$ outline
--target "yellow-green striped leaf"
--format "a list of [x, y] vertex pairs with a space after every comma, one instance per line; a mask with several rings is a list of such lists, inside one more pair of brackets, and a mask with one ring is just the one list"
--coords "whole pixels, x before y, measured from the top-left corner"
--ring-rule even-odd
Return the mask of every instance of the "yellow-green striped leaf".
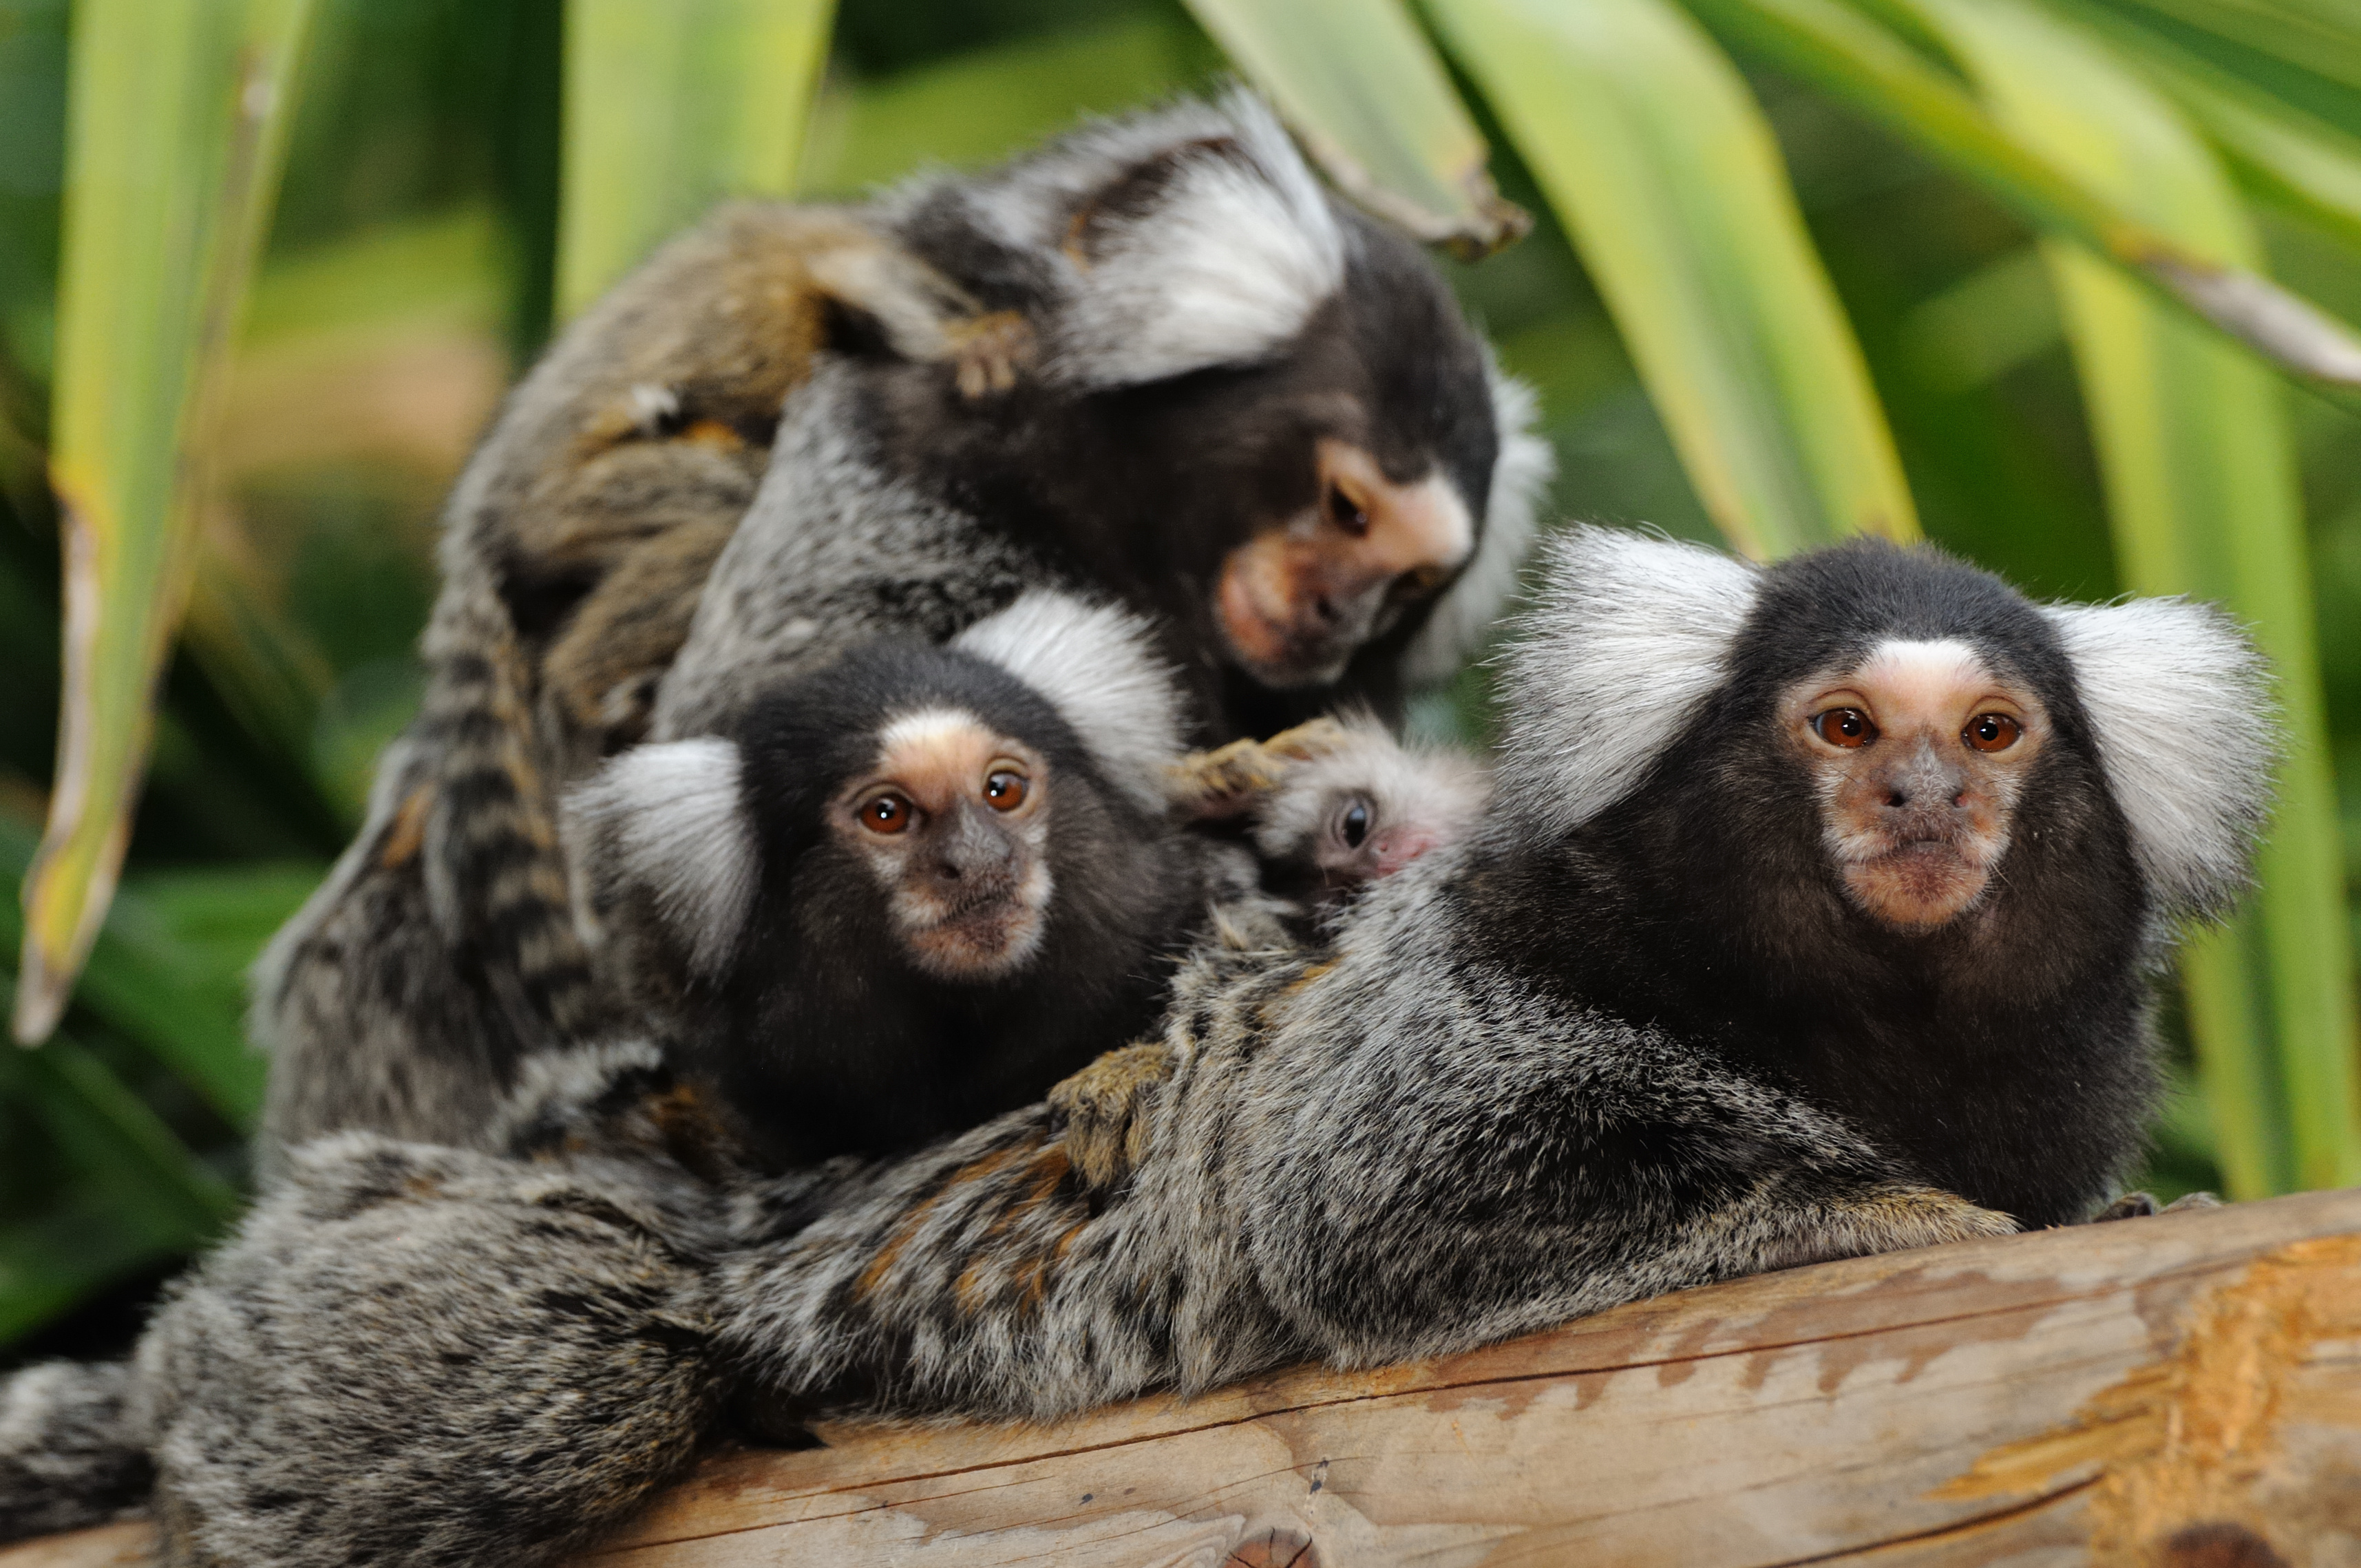
[[2353, 0], [2140, 0], [2153, 9], [2200, 28], [2353, 86], [2361, 87], [2361, 5]]
[[[2124, 580], [2142, 593], [2191, 593], [2224, 601], [2247, 622], [2276, 667], [2290, 751], [2279, 768], [2278, 812], [2261, 859], [2257, 923], [2298, 1183], [2312, 1188], [2361, 1181], [2361, 1094], [2356, 1094], [2356, 1031], [2337, 821], [2293, 449], [2280, 387], [2264, 366], [2172, 312], [2081, 247], [2049, 241], [2049, 258], [2098, 446]], [[2012, 133], [2190, 253], [2258, 269], [2261, 249], [2224, 170], [2180, 115], [2093, 36], [2023, 0], [1911, 0], [1944, 38]], [[2252, 1086], [2251, 1042], [2206, 1037], [2201, 1026], [2232, 1003], [2205, 992], [2220, 977], [2201, 971], [2191, 1015], [2200, 1025], [2200, 1063], [2218, 1111], [2235, 1113]], [[2231, 1169], [2252, 1168], [2254, 1130], [2217, 1125]]]
[[2173, 99], [2231, 157], [2246, 178], [2277, 200], [2339, 234], [2348, 244], [2361, 246], [2361, 140], [2224, 71], [2151, 30], [2128, 22], [2102, 5], [2075, 4], [2070, 13], [2080, 24], [2099, 29]]
[[648, 254], [653, 246], [725, 196], [785, 193], [790, 188], [813, 89], [825, 59], [833, 0], [570, 0], [566, 15], [564, 136], [557, 299], [561, 317], [574, 314]]
[[1915, 538], [1916, 511], [1856, 341], [1806, 232], [1771, 131], [1735, 69], [1691, 18], [1664, 0], [1438, 0], [1433, 12], [1447, 41], [1488, 98], [1561, 218], [1601, 291], [1708, 513], [1735, 546], [1754, 556], [1774, 556], [1856, 532]]
[[[1886, 29], [1839, 0], [1689, 0], [1690, 4], [1805, 79], [1860, 109], [1978, 185], [2046, 233], [2070, 236], [2117, 263], [2176, 302], [2302, 375], [2338, 388], [2361, 389], [2361, 341], [2348, 326], [2252, 269], [2215, 255], [2191, 251], [2173, 235], [2139, 221], [2126, 204], [2102, 196], [1986, 115], [1957, 82]], [[1906, 0], [1874, 0], [1878, 9], [1908, 9]]]
[[1190, 9], [1240, 68], [1273, 102], [1334, 181], [1353, 198], [1428, 242], [1447, 244], [1471, 258], [1515, 239], [1530, 225], [1526, 214], [1500, 197], [1487, 170], [1488, 149], [1434, 53], [1399, 0], [1189, 0]]
[[187, 593], [194, 506], [204, 477], [209, 430], [247, 279], [275, 195], [291, 70], [309, 0], [81, 0], [74, 11], [51, 475], [66, 523], [66, 691], [57, 776], [43, 847], [24, 888], [27, 926], [14, 1023], [18, 1039], [35, 1043], [51, 1032], [104, 914], [120, 865], [152, 730], [151, 699]]

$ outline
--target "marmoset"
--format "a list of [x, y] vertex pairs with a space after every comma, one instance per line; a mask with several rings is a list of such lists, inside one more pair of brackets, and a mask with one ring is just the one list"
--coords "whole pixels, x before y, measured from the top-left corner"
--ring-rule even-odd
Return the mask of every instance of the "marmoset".
[[[701, 1410], [723, 1386], [754, 1387], [786, 1406], [1048, 1418], [1160, 1386], [1194, 1390], [1297, 1358], [1352, 1366], [1454, 1352], [1658, 1292], [1771, 1267], [2086, 1218], [2133, 1157], [2156, 1084], [2147, 983], [2183, 922], [2220, 913], [2246, 879], [2274, 749], [2259, 660], [2224, 617], [2182, 600], [2042, 608], [1940, 553], [1861, 543], [1758, 570], [1694, 547], [1586, 529], [1552, 548], [1547, 587], [1506, 665], [1503, 760], [1473, 830], [1366, 887], [1312, 942], [1254, 908], [1219, 925], [1178, 975], [1159, 1037], [1172, 1071], [1145, 1102], [1146, 1133], [1127, 1178], [1110, 1190], [1080, 1179], [1045, 1103], [915, 1155], [759, 1181], [712, 1179], [727, 1239], [686, 1220], [683, 1253], [710, 1259], [696, 1298], [710, 1331], [679, 1342], [616, 1336], [604, 1363], [573, 1369], [600, 1400], [633, 1392]], [[364, 1214], [308, 1218], [302, 1191], [283, 1192], [157, 1321], [139, 1381], [178, 1561], [306, 1564], [367, 1560], [391, 1529], [382, 1476], [433, 1492], [456, 1563], [495, 1545], [529, 1563], [586, 1520], [611, 1520], [693, 1453], [686, 1423], [629, 1447], [584, 1421], [536, 1453], [440, 1464], [435, 1423], [503, 1431], [544, 1312], [580, 1317], [569, 1246], [512, 1238], [514, 1192], [600, 1166], [483, 1161], [487, 1189], [449, 1198], [454, 1235], [476, 1203], [497, 1207], [466, 1267], [499, 1266], [511, 1294], [434, 1325], [462, 1365], [346, 1334], [311, 1286], [274, 1285], [270, 1322], [316, 1325], [256, 1350], [237, 1332], [248, 1257], [311, 1225], [306, 1255], [337, 1258], [337, 1293], [414, 1262], [368, 1243]], [[434, 1186], [399, 1176], [445, 1156], [360, 1137], [309, 1151], [298, 1184], [333, 1192], [355, 1162], [384, 1168], [386, 1202], [438, 1201]], [[210, 1413], [302, 1396], [312, 1366], [370, 1366], [361, 1415], [225, 1430]], [[318, 1500], [280, 1524], [272, 1497]]]
[[258, 970], [255, 1031], [274, 1052], [267, 1145], [353, 1125], [462, 1144], [475, 1141], [523, 1055], [596, 1034], [614, 1002], [577, 930], [555, 801], [599, 755], [648, 726], [667, 740], [711, 734], [768, 685], [881, 636], [943, 641], [1037, 587], [1100, 593], [1150, 616], [1188, 694], [1191, 738], [1207, 743], [1281, 728], [1346, 697], [1390, 713], [1403, 682], [1447, 674], [1510, 587], [1549, 455], [1529, 432], [1531, 398], [1500, 374], [1417, 248], [1324, 192], [1267, 108], [1244, 93], [1091, 126], [992, 172], [925, 178], [849, 214], [743, 207], [674, 247], [570, 331], [518, 392], [452, 498], [425, 712], [383, 759], [368, 823], [324, 887], [278, 938]]

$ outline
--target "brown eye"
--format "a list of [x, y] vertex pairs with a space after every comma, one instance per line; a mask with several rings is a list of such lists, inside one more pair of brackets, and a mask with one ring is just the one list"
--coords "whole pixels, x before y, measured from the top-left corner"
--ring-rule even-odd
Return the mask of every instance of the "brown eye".
[[1022, 773], [1004, 769], [992, 773], [985, 781], [984, 795], [987, 803], [999, 812], [1015, 811], [1024, 804], [1029, 795], [1029, 782]]
[[1866, 745], [1876, 738], [1877, 729], [1865, 712], [1857, 708], [1840, 707], [1824, 711], [1810, 719], [1810, 725], [1816, 734], [1826, 742], [1843, 749], [1854, 749]]
[[2022, 725], [2009, 715], [1998, 713], [1984, 713], [1972, 718], [1963, 731], [1963, 738], [1971, 748], [1983, 752], [1996, 752], [2010, 748], [2022, 735]]
[[889, 792], [873, 796], [860, 806], [858, 816], [863, 827], [875, 833], [889, 835], [903, 832], [909, 826], [913, 814], [911, 804], [904, 796]]
[[1371, 524], [1367, 512], [1339, 487], [1332, 486], [1327, 494], [1327, 509], [1332, 519], [1338, 527], [1355, 537], [1366, 536]]
[[1365, 801], [1356, 799], [1348, 805], [1337, 819], [1339, 835], [1349, 849], [1358, 849], [1367, 839], [1370, 825], [1370, 809]]

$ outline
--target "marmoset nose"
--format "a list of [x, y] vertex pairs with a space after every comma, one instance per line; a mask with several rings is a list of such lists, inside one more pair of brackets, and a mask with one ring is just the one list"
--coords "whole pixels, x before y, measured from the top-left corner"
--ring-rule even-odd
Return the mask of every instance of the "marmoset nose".
[[1881, 803], [1884, 810], [1920, 817], [1959, 809], [1965, 805], [1967, 781], [1962, 772], [1937, 755], [1932, 746], [1923, 741], [1908, 756], [1888, 768], [1878, 781], [1883, 792]]
[[959, 823], [946, 837], [935, 861], [935, 875], [939, 881], [952, 884], [1007, 879], [1017, 848], [1011, 837], [994, 823], [977, 820], [975, 814], [963, 813]]

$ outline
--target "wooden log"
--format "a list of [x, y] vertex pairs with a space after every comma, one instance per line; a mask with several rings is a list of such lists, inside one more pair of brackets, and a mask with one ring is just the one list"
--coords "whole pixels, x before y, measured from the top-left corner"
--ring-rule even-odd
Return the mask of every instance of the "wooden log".
[[[1554, 1563], [1675, 1565], [2138, 1563], [2162, 1568], [2361, 1568], [2361, 1190], [1824, 1265], [1666, 1297], [1467, 1355], [1359, 1374], [1294, 1370], [1185, 1402], [1153, 1398], [1049, 1428], [869, 1423], [829, 1427], [822, 1450], [718, 1455], [588, 1562], [598, 1568], [716, 1568], [805, 1563], [1234, 1566]], [[0, 1551], [0, 1568], [97, 1568], [138, 1560], [145, 1528], [129, 1525]]]

